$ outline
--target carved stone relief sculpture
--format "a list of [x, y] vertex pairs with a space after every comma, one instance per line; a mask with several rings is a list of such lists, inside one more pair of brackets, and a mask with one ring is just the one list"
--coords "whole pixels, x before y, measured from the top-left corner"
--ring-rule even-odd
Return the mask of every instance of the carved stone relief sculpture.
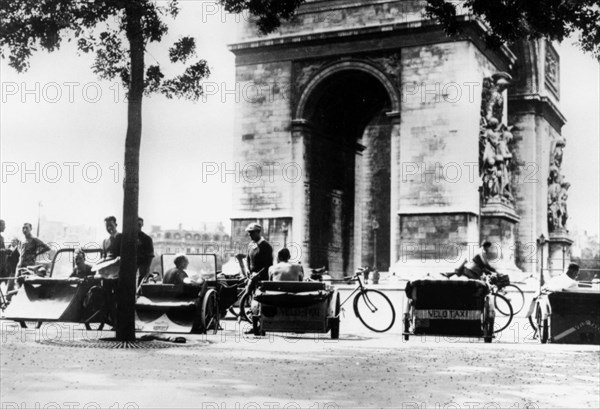
[[504, 101], [503, 92], [510, 85], [511, 75], [502, 72], [483, 79], [483, 85], [481, 111], [480, 146], [480, 168], [483, 188], [482, 192], [484, 204], [494, 201], [512, 205], [514, 201], [511, 185], [511, 165], [513, 157], [511, 150], [511, 144], [513, 137], [510, 127], [503, 123]]

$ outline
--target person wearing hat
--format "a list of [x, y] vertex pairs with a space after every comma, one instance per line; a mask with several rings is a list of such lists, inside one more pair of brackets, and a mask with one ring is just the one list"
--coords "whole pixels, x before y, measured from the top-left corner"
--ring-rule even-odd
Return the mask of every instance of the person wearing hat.
[[247, 263], [249, 272], [254, 275], [258, 274], [258, 280], [263, 281], [267, 281], [269, 278], [269, 269], [273, 264], [273, 251], [272, 246], [261, 236], [262, 226], [257, 223], [250, 223], [246, 229], [251, 240], [248, 246], [248, 250]]

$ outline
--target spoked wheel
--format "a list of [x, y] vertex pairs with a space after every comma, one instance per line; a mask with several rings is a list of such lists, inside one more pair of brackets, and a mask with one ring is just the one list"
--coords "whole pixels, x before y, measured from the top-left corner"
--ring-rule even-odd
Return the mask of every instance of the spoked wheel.
[[395, 321], [395, 311], [391, 302], [387, 296], [378, 290], [367, 289], [355, 296], [353, 305], [355, 314], [366, 327], [375, 332], [386, 332], [392, 327]]
[[201, 323], [207, 334], [216, 334], [219, 328], [219, 317], [220, 315], [218, 303], [217, 292], [213, 289], [209, 289], [206, 293], [202, 301]]
[[247, 322], [252, 323], [252, 312], [251, 308], [252, 298], [252, 294], [248, 293], [246, 293], [242, 298], [240, 301], [239, 310], [239, 318]]
[[339, 294], [335, 293], [337, 294], [335, 302], [335, 317], [330, 319], [330, 323], [331, 339], [339, 339], [340, 321], [340, 299]]
[[548, 342], [549, 334], [549, 318], [542, 319], [543, 315], [539, 305], [536, 309], [536, 319], [537, 329], [539, 332], [540, 341], [543, 345]]
[[507, 298], [511, 305], [513, 309], [513, 314], [515, 315], [519, 314], [522, 310], [524, 306], [525, 302], [525, 297], [523, 291], [517, 286], [512, 284], [508, 284], [498, 292], [506, 298]]
[[493, 338], [494, 331], [495, 315], [493, 311], [492, 312], [492, 307], [489, 296], [485, 300], [484, 310], [482, 317], [482, 325], [484, 337], [484, 343], [491, 343]]
[[404, 314], [404, 318], [403, 322], [404, 326], [404, 334], [403, 336], [405, 341], [408, 341], [410, 336], [411, 329], [411, 324], [413, 312], [413, 306], [412, 301], [408, 301], [406, 305], [406, 311]]
[[504, 330], [509, 326], [512, 321], [513, 317], [513, 309], [509, 301], [503, 295], [497, 294], [492, 294], [493, 300], [493, 305], [496, 311], [494, 323], [495, 328], [494, 333], [498, 333]]

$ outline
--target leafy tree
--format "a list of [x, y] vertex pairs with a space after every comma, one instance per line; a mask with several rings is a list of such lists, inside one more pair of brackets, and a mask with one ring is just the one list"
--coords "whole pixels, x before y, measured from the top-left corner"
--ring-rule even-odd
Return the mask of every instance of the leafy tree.
[[576, 33], [579, 35], [579, 48], [600, 60], [600, 0], [473, 0], [427, 0], [426, 11], [429, 17], [436, 18], [444, 27], [449, 35], [457, 35], [460, 31], [460, 24], [457, 19], [457, 7], [485, 21], [491, 30], [487, 35], [488, 45], [497, 46], [504, 42], [512, 43], [525, 39], [535, 39], [544, 37], [554, 40], [560, 41]]
[[[187, 36], [181, 38], [168, 49], [171, 63], [186, 63], [194, 58], [180, 75], [166, 79], [159, 65], [145, 66], [146, 46], [150, 43], [159, 43], [168, 31], [167, 18], [176, 18], [180, 9], [177, 0], [158, 2], [147, 0], [21, 0], [0, 2], [0, 45], [2, 58], [8, 58], [9, 65], [21, 73], [29, 68], [29, 59], [39, 47], [50, 52], [59, 49], [63, 41], [77, 39], [77, 47], [83, 53], [96, 53], [92, 69], [101, 79], [120, 79], [128, 93], [128, 120], [124, 159], [125, 167], [123, 221], [123, 234], [117, 303], [117, 338], [124, 341], [135, 340], [135, 329], [134, 324], [136, 256], [139, 179], [139, 157], [142, 129], [142, 96], [160, 92], [168, 98], [176, 97], [197, 100], [202, 94], [202, 80], [210, 74], [207, 61], [196, 58], [195, 38]], [[266, 33], [273, 31], [279, 26], [281, 20], [290, 18], [296, 9], [305, 0], [218, 0], [230, 12], [238, 13], [246, 10], [256, 16], [256, 23], [261, 32]]]

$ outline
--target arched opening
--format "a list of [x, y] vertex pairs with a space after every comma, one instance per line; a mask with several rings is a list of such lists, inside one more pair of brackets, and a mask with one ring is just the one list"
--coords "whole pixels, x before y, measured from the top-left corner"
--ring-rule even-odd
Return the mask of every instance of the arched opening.
[[309, 202], [309, 242], [310, 266], [325, 266], [334, 274], [347, 274], [360, 265], [375, 266], [383, 270], [389, 269], [390, 253], [390, 167], [392, 123], [386, 113], [392, 110], [392, 103], [388, 90], [379, 78], [365, 70], [348, 67], [333, 72], [321, 79], [310, 90], [308, 96], [302, 102], [302, 116], [310, 125], [311, 135], [307, 150], [310, 177]]

